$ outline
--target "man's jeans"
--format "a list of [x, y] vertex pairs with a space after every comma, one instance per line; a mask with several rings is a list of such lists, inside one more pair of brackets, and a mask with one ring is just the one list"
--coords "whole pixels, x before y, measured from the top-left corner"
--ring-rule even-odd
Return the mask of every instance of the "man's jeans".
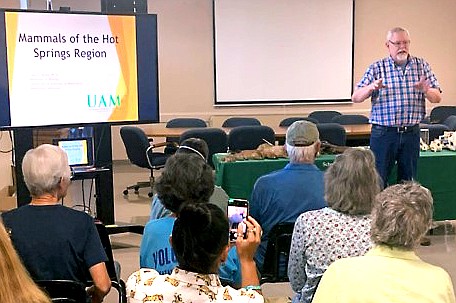
[[397, 182], [408, 180], [415, 180], [417, 173], [417, 162], [419, 157], [420, 147], [420, 130], [419, 125], [400, 127], [389, 127], [373, 124], [371, 132], [370, 147], [374, 154], [376, 159], [376, 166], [383, 182], [383, 187], [388, 186], [388, 178], [395, 163], [398, 165]]

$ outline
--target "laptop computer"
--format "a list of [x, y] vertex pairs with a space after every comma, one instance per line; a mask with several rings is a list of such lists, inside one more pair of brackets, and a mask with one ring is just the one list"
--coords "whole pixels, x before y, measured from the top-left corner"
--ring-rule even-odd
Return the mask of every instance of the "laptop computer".
[[61, 138], [53, 140], [53, 144], [58, 146], [62, 148], [66, 153], [68, 157], [68, 161], [72, 171], [77, 172], [81, 172], [86, 171], [94, 167], [93, 139], [90, 137], [86, 137], [82, 138]]

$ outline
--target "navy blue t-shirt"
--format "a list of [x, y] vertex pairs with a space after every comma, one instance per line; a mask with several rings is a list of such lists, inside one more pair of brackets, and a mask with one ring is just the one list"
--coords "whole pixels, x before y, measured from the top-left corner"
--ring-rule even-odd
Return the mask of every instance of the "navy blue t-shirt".
[[85, 283], [90, 280], [89, 267], [108, 260], [92, 218], [87, 214], [58, 204], [41, 206], [27, 205], [2, 214], [4, 225], [11, 229], [11, 237], [13, 244], [27, 269], [34, 280], [68, 279]]

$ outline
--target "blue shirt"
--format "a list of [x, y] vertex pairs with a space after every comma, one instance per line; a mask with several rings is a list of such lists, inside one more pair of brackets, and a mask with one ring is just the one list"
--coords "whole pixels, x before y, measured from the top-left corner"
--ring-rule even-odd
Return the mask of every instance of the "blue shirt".
[[425, 117], [425, 97], [424, 93], [414, 88], [414, 84], [420, 81], [421, 77], [423, 76], [430, 81], [430, 87], [435, 88], [440, 90], [440, 86], [428, 63], [423, 59], [410, 56], [409, 57], [405, 67], [396, 64], [391, 57], [384, 58], [372, 64], [367, 70], [358, 84], [357, 88], [368, 86], [376, 80], [383, 78], [383, 83], [386, 87], [373, 92], [371, 97], [372, 107], [370, 123], [386, 126], [410, 126], [418, 124]]
[[250, 202], [250, 215], [258, 221], [263, 230], [263, 235], [255, 257], [256, 265], [262, 270], [268, 239], [268, 234], [274, 226], [280, 223], [291, 222], [295, 222], [300, 214], [307, 211], [319, 209], [326, 206], [324, 199], [324, 188], [323, 173], [313, 164], [290, 164], [286, 165], [284, 169], [276, 171], [261, 177], [255, 183]]
[[171, 246], [169, 239], [171, 235], [175, 219], [174, 217], [165, 217], [163, 218], [149, 221], [145, 227], [140, 248], [140, 268], [151, 268], [156, 270], [161, 274], [170, 274], [177, 264], [177, 260]]
[[[178, 265], [177, 259], [170, 243], [169, 238], [172, 233], [175, 217], [165, 217], [163, 218], [149, 221], [145, 227], [140, 248], [140, 267], [154, 269], [161, 274], [170, 274], [174, 268], [174, 267]], [[233, 246], [229, 251], [226, 261], [220, 266], [219, 271], [220, 278], [225, 282], [231, 285], [240, 286], [241, 284], [241, 274], [240, 265], [236, 249]]]

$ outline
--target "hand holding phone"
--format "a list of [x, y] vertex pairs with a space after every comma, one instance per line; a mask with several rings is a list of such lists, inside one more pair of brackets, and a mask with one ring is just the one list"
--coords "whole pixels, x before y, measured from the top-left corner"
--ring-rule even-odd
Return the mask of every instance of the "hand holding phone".
[[228, 202], [228, 207], [227, 211], [229, 222], [229, 236], [230, 242], [235, 242], [238, 236], [238, 226], [241, 225], [242, 227], [243, 235], [241, 236], [245, 237], [246, 230], [246, 226], [244, 222], [248, 216], [248, 201], [244, 199], [230, 199]]

